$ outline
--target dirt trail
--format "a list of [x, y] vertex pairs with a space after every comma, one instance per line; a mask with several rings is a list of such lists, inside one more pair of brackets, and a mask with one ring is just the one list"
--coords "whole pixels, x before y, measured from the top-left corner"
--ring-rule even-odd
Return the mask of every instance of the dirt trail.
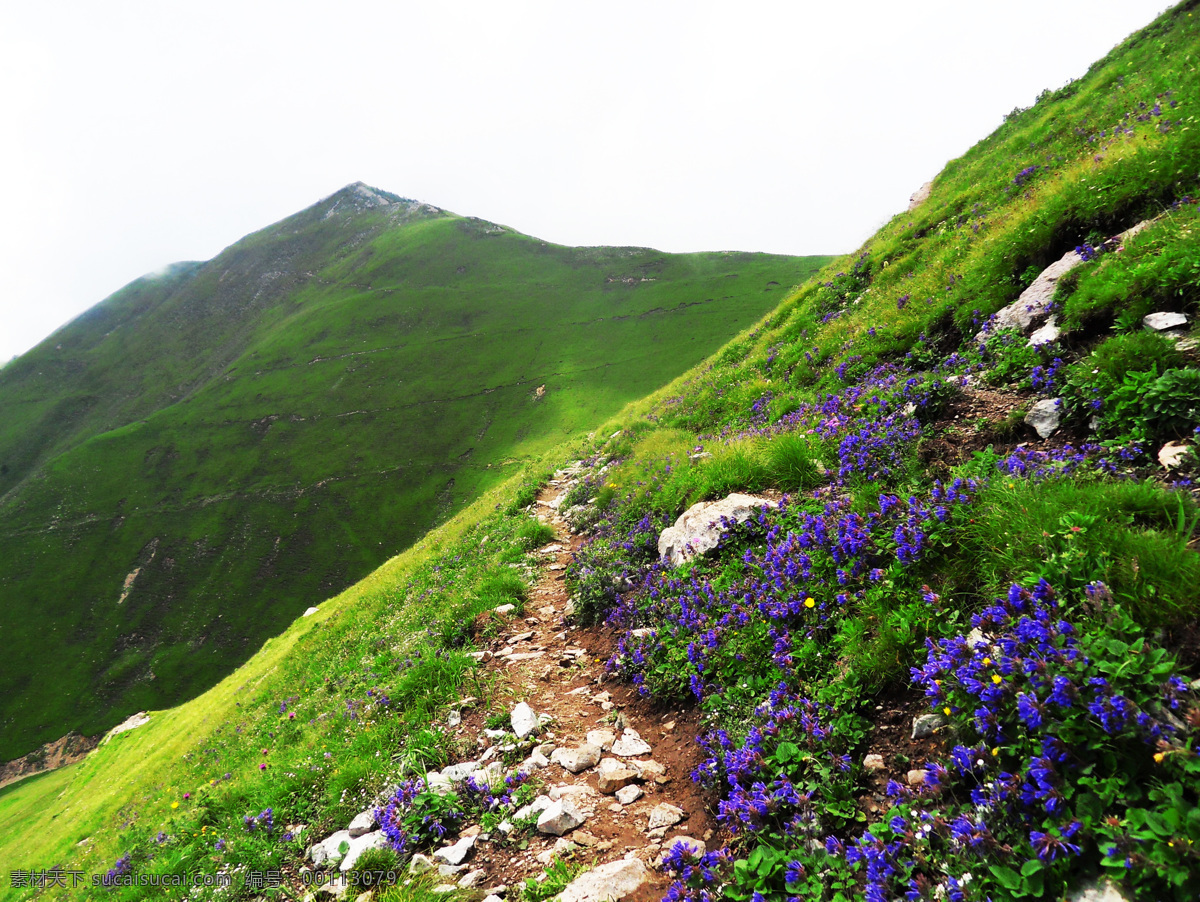
[[[698, 729], [695, 711], [681, 712], [657, 709], [626, 685], [609, 679], [604, 667], [616, 640], [604, 627], [585, 629], [567, 626], [562, 616], [569, 597], [565, 584], [565, 569], [584, 540], [572, 534], [550, 503], [570, 485], [567, 479], [554, 479], [537, 498], [537, 516], [555, 529], [556, 540], [541, 550], [540, 573], [522, 617], [510, 621], [487, 643], [484, 667], [497, 676], [496, 700], [508, 710], [521, 701], [554, 719], [541, 738], [567, 750], [585, 744], [589, 731], [610, 730], [619, 741], [625, 728], [632, 728], [651, 748], [650, 753], [618, 759], [624, 761], [657, 761], [666, 771], [656, 778], [650, 769], [637, 784], [644, 794], [627, 806], [598, 790], [599, 769], [594, 766], [575, 775], [555, 761], [535, 773], [547, 793], [560, 786], [587, 816], [585, 823], [562, 837], [578, 846], [569, 857], [596, 866], [633, 855], [650, 867], [650, 878], [625, 900], [640, 902], [661, 899], [670, 882], [654, 863], [679, 835], [691, 837], [716, 848], [715, 825], [707, 813], [706, 799], [690, 778], [691, 771], [705, 757], [695, 740]], [[560, 841], [556, 836], [535, 834], [521, 852], [508, 845], [479, 842], [470, 866], [488, 872], [482, 887], [509, 886], [508, 899], [517, 898], [517, 887], [524, 879], [542, 874], [548, 854]], [[649, 814], [662, 802], [682, 809], [683, 820], [665, 829], [649, 830]], [[467, 740], [484, 733], [485, 711], [465, 711], [459, 733]], [[604, 758], [618, 757], [605, 750]]]

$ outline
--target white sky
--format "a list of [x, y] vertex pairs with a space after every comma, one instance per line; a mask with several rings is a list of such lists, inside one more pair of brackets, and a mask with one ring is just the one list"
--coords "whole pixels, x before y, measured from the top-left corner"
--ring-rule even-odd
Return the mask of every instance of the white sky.
[[0, 362], [24, 351], [127, 282], [173, 261], [210, 258], [245, 234], [285, 217], [355, 180], [563, 244], [646, 245], [670, 251], [736, 249], [798, 254], [849, 252], [903, 206], [918, 186], [1000, 124], [1005, 113], [1068, 81], [1167, 6], [1165, 0], [967, 0], [728, 2], [484, 2], [442, 0], [369, 2], [82, 2], [45, 1], [0, 4]]

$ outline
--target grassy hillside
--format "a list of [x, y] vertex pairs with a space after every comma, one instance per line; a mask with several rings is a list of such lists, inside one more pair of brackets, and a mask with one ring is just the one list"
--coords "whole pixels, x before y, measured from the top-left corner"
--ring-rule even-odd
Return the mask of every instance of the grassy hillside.
[[[1067, 88], [1045, 95], [944, 170], [920, 208], [898, 216], [855, 253], [834, 263], [702, 365], [595, 430], [597, 438], [553, 450], [525, 478], [498, 488], [418, 546], [271, 643], [212, 692], [107, 746], [83, 764], [0, 791], [0, 860], [165, 874], [299, 864], [303, 841], [267, 839], [243, 825], [270, 805], [277, 821], [333, 829], [410, 767], [441, 764], [455, 754], [434, 715], [459, 692], [488, 697], [470, 662], [463, 624], [504, 599], [522, 597], [523, 551], [542, 539], [522, 506], [554, 465], [580, 454], [591, 467], [570, 498], [593, 539], [567, 574], [581, 619], [603, 621], [620, 634], [610, 668], [664, 707], [700, 711], [707, 762], [694, 776], [716, 798], [719, 832], [702, 862], [675, 855], [673, 899], [1056, 899], [1099, 874], [1111, 875], [1130, 898], [1194, 900], [1200, 892], [1200, 706], [1192, 686], [1200, 660], [1197, 534], [1197, 358], [1190, 334], [1167, 339], [1141, 327], [1151, 310], [1197, 315], [1200, 141], [1195, 125], [1200, 15], [1186, 2], [1128, 40]], [[691, 503], [737, 490], [785, 493], [703, 559], [672, 569], [657, 558], [658, 532]], [[1079, 260], [1055, 291], [1062, 336], [1037, 348], [992, 317], [1068, 251]], [[1029, 407], [1059, 398], [1060, 429], [1044, 440], [1023, 423]], [[137, 889], [81, 888], [42, 896], [139, 898]], [[909, 739], [913, 716], [941, 714], [932, 736]], [[1170, 470], [1157, 457], [1168, 442], [1184, 450]], [[420, 896], [400, 885], [376, 896], [388, 902]], [[1107, 239], [1142, 221], [1150, 224], [1124, 240]]]
[[69, 730], [98, 733], [135, 710], [180, 702], [212, 684], [304, 609], [359, 578], [563, 437], [591, 425], [698, 361], [763, 312], [826, 259], [732, 253], [672, 255], [639, 248], [567, 248], [353, 185], [319, 204], [236, 244], [208, 263], [187, 263], [133, 282], [0, 373], [0, 516], [0, 627], [11, 641], [43, 652], [10, 660], [0, 671], [0, 758], [12, 758]]

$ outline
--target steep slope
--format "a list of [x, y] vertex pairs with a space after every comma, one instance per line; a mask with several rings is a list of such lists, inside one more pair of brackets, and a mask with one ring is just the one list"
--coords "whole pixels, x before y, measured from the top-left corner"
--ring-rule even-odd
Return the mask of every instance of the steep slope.
[[594, 422], [710, 353], [726, 336], [777, 302], [780, 285], [793, 285], [825, 259], [725, 253], [672, 255], [636, 248], [565, 248], [354, 184], [320, 203], [242, 240], [208, 263], [181, 264], [125, 288], [0, 372], [0, 480], [2, 629], [14, 641], [44, 650], [0, 667], [0, 758], [10, 758], [70, 730], [93, 734], [136, 710], [181, 701], [212, 683], [296, 614], [369, 571], [562, 436]]
[[[1059, 899], [1106, 873], [1124, 898], [1195, 900], [1200, 891], [1198, 642], [1196, 456], [1195, 272], [1200, 150], [1193, 125], [1200, 26], [1194, 1], [1170, 10], [1061, 92], [1048, 94], [945, 169], [922, 206], [898, 216], [852, 256], [840, 259], [702, 365], [595, 430], [598, 437], [551, 450], [520, 484], [502, 486], [313, 616], [299, 620], [204, 697], [161, 714], [76, 766], [0, 791], [0, 859], [73, 866], [102, 885], [41, 892], [48, 898], [137, 898], [127, 877], [197, 873], [233, 879], [232, 897], [254, 897], [245, 874], [274, 868], [295, 895], [337, 871], [312, 868], [306, 849], [376, 802], [388, 804], [403, 839], [350, 871], [403, 870], [406, 878], [374, 893], [383, 902], [428, 898], [429, 876], [407, 881], [407, 857], [448, 843], [467, 815], [484, 823], [494, 857], [554, 846], [522, 820], [499, 830], [527, 789], [456, 783], [454, 796], [397, 791], [398, 782], [481, 753], [449, 727], [470, 695], [494, 729], [508, 717], [468, 652], [490, 644], [504, 602], [521, 609], [548, 533], [523, 507], [556, 467], [578, 456], [561, 510], [592, 539], [565, 573], [577, 621], [603, 619], [611, 674], [646, 696], [638, 716], [699, 720], [705, 763], [694, 771], [719, 826], [703, 859], [679, 849], [668, 859], [673, 899]], [[659, 558], [660, 531], [691, 504], [738, 489], [763, 492], [768, 503], [708, 555], [677, 567]], [[993, 315], [1048, 280], [1046, 263], [1060, 264], [1054, 301], [1064, 333], [1041, 348]], [[1029, 407], [1060, 398], [1061, 425], [1045, 439], [1023, 422]], [[546, 885], [568, 870], [625, 852], [564, 851]], [[1171, 340], [1142, 327], [1150, 311], [1190, 318]], [[568, 664], [548, 676], [512, 668], [524, 681], [566, 685], [578, 670]], [[1184, 450], [1170, 469], [1158, 457], [1167, 440]], [[535, 786], [560, 779], [553, 767], [533, 770]]]

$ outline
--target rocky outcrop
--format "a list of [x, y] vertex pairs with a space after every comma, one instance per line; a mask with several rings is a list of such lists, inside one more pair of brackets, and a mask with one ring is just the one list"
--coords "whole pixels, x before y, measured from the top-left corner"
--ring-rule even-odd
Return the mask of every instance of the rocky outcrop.
[[733, 522], [743, 522], [755, 514], [758, 510], [771, 504], [768, 499], [741, 493], [734, 493], [718, 501], [697, 503], [684, 512], [673, 525], [662, 532], [658, 542], [659, 555], [672, 566], [680, 565], [715, 548]]
[[96, 739], [71, 732], [55, 741], [45, 744], [38, 749], [26, 755], [0, 765], [0, 787], [31, 775], [56, 769], [77, 762], [87, 756], [98, 744]]

